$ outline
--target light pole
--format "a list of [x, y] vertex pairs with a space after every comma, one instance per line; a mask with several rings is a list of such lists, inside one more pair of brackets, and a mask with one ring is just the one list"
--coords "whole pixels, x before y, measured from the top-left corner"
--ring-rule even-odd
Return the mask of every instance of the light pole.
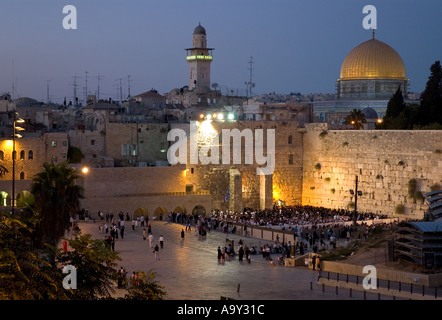
[[13, 145], [12, 158], [13, 162], [12, 171], [12, 187], [11, 208], [11, 213], [14, 214], [15, 212], [15, 163], [16, 159], [15, 140], [17, 138], [21, 138], [22, 136], [21, 134], [17, 133], [17, 131], [19, 132], [25, 130], [25, 129], [16, 125], [18, 123], [22, 123], [26, 122], [21, 118], [17, 118], [18, 114], [17, 112], [14, 112], [13, 117]]
[[362, 191], [358, 191], [358, 177], [356, 174], [355, 179], [355, 190], [351, 189], [349, 190], [351, 195], [354, 195], [355, 197], [354, 213], [353, 220], [353, 225], [356, 225], [357, 217], [357, 204], [358, 196], [362, 196]]

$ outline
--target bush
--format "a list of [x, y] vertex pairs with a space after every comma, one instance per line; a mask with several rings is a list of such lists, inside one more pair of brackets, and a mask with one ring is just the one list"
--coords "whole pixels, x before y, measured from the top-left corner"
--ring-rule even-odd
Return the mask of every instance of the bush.
[[405, 206], [402, 204], [398, 204], [395, 208], [395, 213], [398, 214], [404, 214], [405, 212]]

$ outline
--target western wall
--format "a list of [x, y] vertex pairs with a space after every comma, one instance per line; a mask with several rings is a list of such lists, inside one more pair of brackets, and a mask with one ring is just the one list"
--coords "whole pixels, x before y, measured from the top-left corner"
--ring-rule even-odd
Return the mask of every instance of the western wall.
[[304, 136], [303, 169], [303, 185], [302, 204], [344, 209], [348, 208], [353, 209], [354, 195], [350, 194], [349, 189], [355, 189], [356, 175], [358, 176], [358, 190], [362, 191], [362, 195], [357, 197], [357, 212], [363, 212], [384, 213], [390, 216], [420, 219], [428, 207], [425, 203], [423, 195], [435, 188], [441, 188], [442, 182], [442, 131], [431, 130], [328, 130], [327, 124], [307, 124]]

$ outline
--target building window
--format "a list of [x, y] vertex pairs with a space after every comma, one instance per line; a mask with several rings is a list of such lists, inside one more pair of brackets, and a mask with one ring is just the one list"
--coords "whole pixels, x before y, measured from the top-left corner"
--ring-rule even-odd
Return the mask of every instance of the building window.
[[137, 145], [135, 144], [124, 144], [122, 145], [121, 146], [121, 152], [122, 156], [136, 156], [138, 155], [137, 150]]
[[288, 144], [292, 144], [293, 140], [292, 136], [290, 135], [288, 138]]
[[191, 174], [195, 173], [194, 172], [194, 168], [191, 168]]
[[32, 160], [33, 158], [33, 151], [31, 150], [29, 150], [28, 155], [28, 160]]
[[24, 180], [25, 178], [25, 173], [24, 172], [20, 172], [20, 180]]
[[0, 160], [4, 160], [4, 152], [0, 150]]
[[63, 141], [62, 144], [63, 146], [67, 146], [67, 141]]
[[95, 145], [95, 139], [91, 139], [90, 142], [91, 145]]
[[56, 141], [52, 141], [51, 143], [52, 147], [56, 147], [57, 146], [57, 142]]
[[25, 160], [25, 152], [23, 149], [20, 153], [20, 160]]
[[57, 156], [52, 156], [52, 160], [53, 162], [57, 162]]
[[289, 164], [293, 164], [293, 154], [289, 154]]

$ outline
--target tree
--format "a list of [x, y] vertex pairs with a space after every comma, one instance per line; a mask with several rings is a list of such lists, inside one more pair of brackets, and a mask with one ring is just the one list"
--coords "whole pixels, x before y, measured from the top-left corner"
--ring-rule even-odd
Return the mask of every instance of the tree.
[[399, 117], [399, 116], [404, 109], [406, 105], [404, 101], [402, 91], [400, 87], [399, 86], [395, 93], [389, 101], [385, 115], [385, 118], [395, 118]]
[[344, 124], [355, 126], [353, 127], [357, 130], [363, 128], [364, 124], [367, 122], [365, 116], [360, 109], [354, 109], [346, 116]]
[[386, 113], [381, 124], [375, 126], [379, 129], [385, 129], [408, 130], [412, 129], [415, 125], [418, 111], [418, 106], [414, 104], [409, 105], [404, 102], [402, 91], [399, 87], [388, 103]]
[[67, 265], [71, 265], [75, 267], [77, 271], [77, 289], [68, 290], [71, 299], [80, 300], [111, 299], [114, 291], [114, 283], [117, 279], [118, 273], [116, 260], [121, 260], [117, 253], [106, 246], [104, 240], [92, 239], [90, 234], [81, 234], [81, 231], [72, 239], [68, 240], [69, 247], [73, 249], [66, 252], [59, 248], [52, 247], [56, 257], [57, 265], [62, 268]]
[[60, 164], [48, 163], [44, 163], [44, 171], [35, 175], [31, 187], [31, 192], [35, 198], [34, 210], [39, 218], [39, 222], [36, 227], [35, 234], [34, 243], [37, 248], [43, 248], [45, 243], [55, 246], [61, 237], [64, 236], [65, 232], [70, 226], [70, 217], [74, 217], [79, 209], [79, 201], [82, 196], [83, 188], [75, 183], [79, 176], [78, 172], [74, 169], [68, 166], [66, 161]]
[[37, 222], [34, 217], [29, 219], [7, 213], [0, 213], [0, 300], [61, 300], [68, 299], [66, 292], [62, 287], [62, 273], [51, 264], [32, 247], [31, 235]]
[[436, 61], [430, 68], [431, 73], [427, 82], [425, 90], [421, 93], [421, 100], [419, 116], [419, 124], [423, 126], [428, 125], [432, 123], [437, 123], [442, 124], [442, 69], [440, 61]]
[[166, 294], [162, 286], [158, 284], [155, 280], [157, 273], [151, 270], [146, 274], [145, 272], [141, 271], [136, 272], [137, 276], [137, 284], [133, 286], [128, 289], [128, 293], [125, 295], [125, 299], [130, 300], [162, 300]]

